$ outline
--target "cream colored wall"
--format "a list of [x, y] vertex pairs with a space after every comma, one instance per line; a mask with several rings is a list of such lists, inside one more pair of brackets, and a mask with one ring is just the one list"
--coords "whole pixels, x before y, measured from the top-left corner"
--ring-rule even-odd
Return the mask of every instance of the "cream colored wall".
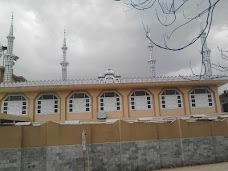
[[[111, 89], [105, 88], [99, 88], [95, 85], [92, 87], [88, 87], [74, 88], [68, 89], [66, 85], [65, 91], [64, 89], [58, 90], [58, 87], [53, 87], [53, 91], [48, 90], [44, 91], [31, 91], [32, 87], [29, 91], [25, 92], [20, 90], [20, 92], [10, 93], [4, 92], [0, 93], [0, 98], [1, 102], [4, 97], [10, 94], [23, 94], [27, 97], [28, 101], [28, 117], [33, 121], [53, 121], [76, 120], [96, 120], [99, 109], [99, 98], [100, 94], [104, 91], [117, 91], [120, 95], [122, 99], [122, 107], [121, 111], [115, 112], [107, 112], [107, 119], [116, 118], [136, 118], [141, 117], [170, 116], [196, 114], [202, 113], [206, 114], [220, 112], [221, 110], [217, 86], [209, 86], [208, 88], [213, 92], [214, 100], [214, 106], [206, 108], [190, 108], [189, 92], [194, 88], [200, 88], [198, 87], [189, 86], [173, 87], [146, 87], [148, 88], [134, 86], [133, 83], [131, 86], [122, 88], [117, 86]], [[41, 93], [55, 93], [59, 97], [60, 105], [59, 114], [50, 114], [46, 115], [42, 114], [36, 114], [35, 109], [36, 105], [35, 100]], [[91, 112], [81, 113], [68, 113], [67, 99], [72, 92], [86, 92], [91, 98]], [[153, 105], [151, 110], [134, 111], [130, 110], [129, 99], [129, 95], [135, 90], [145, 90], [149, 92], [152, 96], [152, 101]], [[182, 101], [183, 105], [181, 109], [161, 109], [160, 104], [160, 93], [165, 89], [177, 89], [182, 95]]]

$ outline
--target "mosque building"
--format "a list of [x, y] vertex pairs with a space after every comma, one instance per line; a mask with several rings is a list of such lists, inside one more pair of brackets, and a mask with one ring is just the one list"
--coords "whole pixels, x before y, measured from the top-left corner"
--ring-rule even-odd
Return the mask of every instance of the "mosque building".
[[33, 122], [54, 121], [85, 120], [134, 118], [149, 117], [174, 116], [182, 116], [198, 114], [210, 114], [222, 112], [218, 93], [218, 87], [227, 83], [226, 77], [212, 76], [210, 57], [210, 50], [207, 46], [205, 39], [206, 34], [202, 34], [201, 38], [203, 49], [202, 53], [206, 64], [206, 73], [204, 77], [196, 76], [189, 76], [159, 77], [155, 75], [155, 59], [152, 54], [154, 44], [150, 43], [148, 47], [150, 53], [148, 62], [151, 70], [151, 77], [124, 78], [116, 72], [110, 69], [106, 70], [102, 75], [102, 73], [95, 79], [81, 79], [69, 80], [67, 77], [67, 68], [69, 64], [67, 61], [67, 51], [66, 34], [64, 29], [64, 39], [62, 48], [63, 54], [63, 58], [60, 64], [62, 68], [62, 80], [34, 81], [27, 81], [25, 78], [16, 76], [13, 73], [14, 62], [19, 59], [13, 52], [13, 44], [15, 38], [13, 34], [13, 17], [9, 33], [7, 37], [8, 41], [7, 47], [0, 46], [0, 55], [3, 59], [3, 66], [0, 67], [0, 109], [2, 114], [8, 114], [29, 117]]

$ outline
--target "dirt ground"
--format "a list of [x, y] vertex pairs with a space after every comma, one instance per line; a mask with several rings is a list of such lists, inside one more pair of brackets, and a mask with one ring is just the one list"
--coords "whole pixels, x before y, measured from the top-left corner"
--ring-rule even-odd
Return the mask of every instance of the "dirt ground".
[[159, 171], [163, 170], [161, 171], [228, 171], [228, 162], [225, 162], [223, 163], [212, 164], [206, 165], [193, 166], [185, 167], [176, 168], [166, 169], [162, 169]]

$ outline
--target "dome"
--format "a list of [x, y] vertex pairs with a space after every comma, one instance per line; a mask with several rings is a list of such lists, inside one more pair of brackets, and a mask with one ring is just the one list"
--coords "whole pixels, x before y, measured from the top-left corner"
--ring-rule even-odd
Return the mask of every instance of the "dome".
[[108, 74], [115, 75], [115, 72], [113, 70], [109, 69], [105, 71], [104, 74], [107, 75]]

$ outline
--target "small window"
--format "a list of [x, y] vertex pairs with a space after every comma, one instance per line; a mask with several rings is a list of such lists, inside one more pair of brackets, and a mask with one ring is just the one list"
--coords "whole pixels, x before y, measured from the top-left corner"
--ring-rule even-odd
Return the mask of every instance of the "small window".
[[105, 95], [105, 97], [115, 97], [115, 93], [113, 92], [106, 92]]

